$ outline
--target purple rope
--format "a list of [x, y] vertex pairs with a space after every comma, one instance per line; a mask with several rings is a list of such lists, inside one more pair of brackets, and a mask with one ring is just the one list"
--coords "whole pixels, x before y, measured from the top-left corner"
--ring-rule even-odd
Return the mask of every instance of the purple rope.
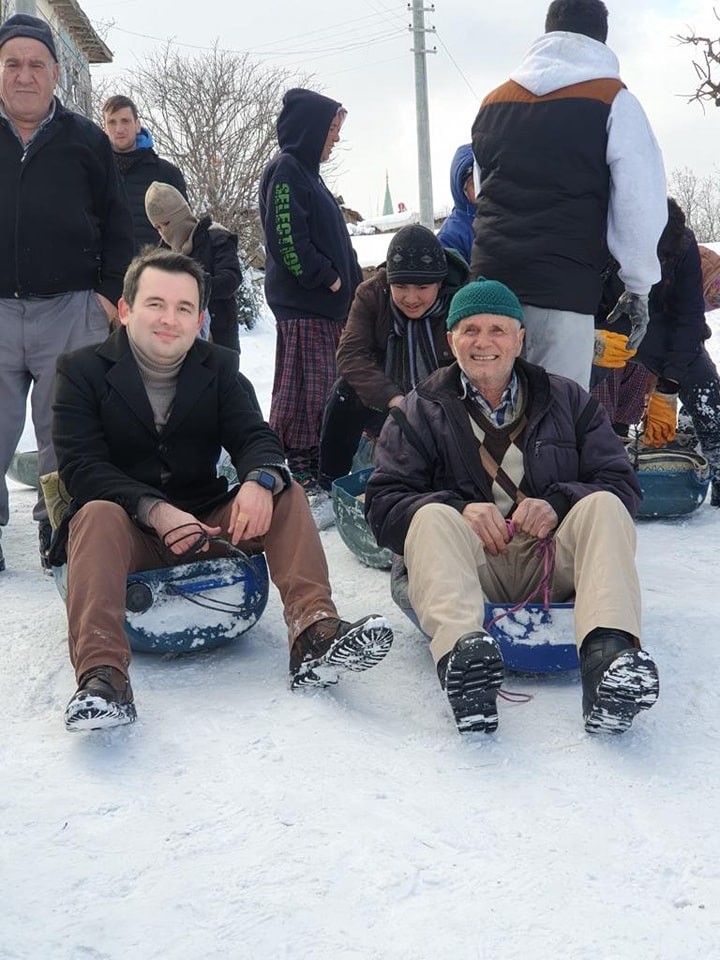
[[[528, 597], [508, 609], [499, 613], [484, 624], [484, 628], [487, 632], [502, 619], [523, 609], [542, 592], [544, 611], [548, 610], [550, 606], [550, 600], [551, 582], [554, 570], [556, 545], [553, 537], [549, 536], [539, 540], [536, 549], [536, 555], [542, 558], [543, 568], [543, 575], [537, 586]], [[515, 534], [515, 527], [513, 521], [509, 519], [505, 523], [511, 540]]]

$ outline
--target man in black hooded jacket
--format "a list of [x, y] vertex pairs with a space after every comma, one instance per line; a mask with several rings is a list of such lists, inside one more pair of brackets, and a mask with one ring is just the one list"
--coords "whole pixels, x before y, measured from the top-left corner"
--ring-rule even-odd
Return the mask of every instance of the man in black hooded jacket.
[[340, 208], [319, 174], [320, 163], [328, 161], [346, 114], [340, 103], [312, 91], [298, 88], [287, 91], [276, 126], [280, 151], [264, 170], [259, 189], [260, 211], [266, 243], [265, 289], [267, 301], [277, 320], [277, 342], [274, 383], [269, 421], [283, 443], [290, 468], [309, 494], [317, 493], [318, 449], [323, 406], [337, 375], [335, 354], [356, 288], [362, 277]]

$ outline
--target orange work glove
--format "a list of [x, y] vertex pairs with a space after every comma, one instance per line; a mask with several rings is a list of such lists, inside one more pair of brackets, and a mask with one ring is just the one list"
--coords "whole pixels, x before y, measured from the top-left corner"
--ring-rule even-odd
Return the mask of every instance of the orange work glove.
[[636, 353], [636, 349], [627, 349], [628, 336], [603, 329], [597, 329], [595, 333], [594, 352], [593, 361], [594, 365], [605, 368], [616, 369], [623, 368], [626, 364]]
[[654, 390], [649, 399], [646, 414], [643, 441], [644, 445], [656, 448], [664, 445], [675, 439], [677, 423], [677, 394], [662, 393]]

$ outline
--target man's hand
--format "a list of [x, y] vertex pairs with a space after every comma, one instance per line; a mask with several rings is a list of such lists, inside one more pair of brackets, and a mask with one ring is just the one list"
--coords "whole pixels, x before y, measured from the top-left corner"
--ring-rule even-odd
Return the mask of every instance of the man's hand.
[[95, 294], [98, 301], [108, 317], [108, 321], [110, 325], [115, 325], [119, 323], [119, 316], [117, 308], [111, 301], [101, 294], [96, 292]]
[[631, 332], [626, 345], [627, 350], [636, 350], [644, 337], [649, 321], [649, 314], [648, 295], [642, 295], [625, 291], [619, 298], [615, 306], [608, 316], [606, 322], [610, 325], [623, 316], [627, 316], [631, 323]]
[[337, 278], [329, 288], [330, 291], [334, 293], [339, 291], [342, 286], [342, 282], [339, 276]]
[[496, 556], [506, 551], [510, 537], [505, 520], [497, 507], [494, 503], [471, 503], [466, 505], [462, 512], [462, 516], [471, 527], [481, 541], [485, 550], [492, 556]]
[[231, 542], [236, 546], [240, 541], [251, 539], [265, 535], [270, 527], [273, 511], [273, 493], [254, 481], [246, 481], [240, 487], [232, 504], [230, 522], [228, 532]]
[[531, 498], [525, 498], [518, 505], [512, 516], [512, 521], [516, 532], [522, 532], [529, 536], [540, 539], [549, 535], [558, 526], [558, 517], [555, 511], [546, 500]]
[[388, 407], [389, 409], [399, 405], [405, 397], [401, 393], [392, 397], [388, 402]]
[[[173, 554], [180, 556], [193, 548], [201, 537], [203, 531], [209, 536], [217, 536], [221, 531], [221, 527], [210, 527], [198, 521], [196, 517], [189, 513], [181, 510], [166, 502], [158, 502], [152, 508], [148, 516], [148, 523], [156, 532], [161, 541], [165, 543], [164, 538], [174, 530], [185, 525], [192, 525], [183, 530], [179, 530], [170, 537], [170, 544], [166, 544]], [[204, 552], [208, 550], [207, 542], [199, 551]]]

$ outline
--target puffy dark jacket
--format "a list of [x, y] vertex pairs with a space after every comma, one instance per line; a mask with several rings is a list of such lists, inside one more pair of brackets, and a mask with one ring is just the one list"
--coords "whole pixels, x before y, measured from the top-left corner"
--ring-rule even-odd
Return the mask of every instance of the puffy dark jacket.
[[[323, 318], [344, 321], [362, 275], [340, 208], [321, 178], [319, 171], [321, 153], [332, 121], [341, 105], [335, 101], [308, 90], [291, 90], [286, 94], [277, 125], [280, 153], [268, 164], [262, 176], [259, 191], [260, 212], [266, 245], [265, 289], [267, 302], [277, 319], [302, 318]], [[329, 289], [339, 277], [342, 287], [335, 294]]]
[[0, 298], [44, 296], [91, 288], [116, 303], [120, 296], [124, 274], [133, 254], [132, 220], [115, 164], [109, 140], [97, 125], [66, 108], [56, 99], [54, 116], [24, 151], [8, 121], [0, 117]]
[[229, 350], [196, 339], [185, 359], [179, 375], [171, 417], [162, 432], [158, 434], [145, 388], [123, 326], [101, 344], [58, 357], [53, 426], [53, 438], [60, 476], [77, 508], [96, 499], [118, 502], [134, 520], [142, 496], [158, 498], [200, 516], [229, 498], [227, 480], [215, 471], [221, 447], [228, 451], [240, 478], [259, 466], [273, 466], [285, 475], [284, 453], [276, 435], [264, 421], [251, 383], [237, 369], [237, 355]]
[[[358, 287], [337, 351], [338, 373], [352, 388], [365, 406], [384, 411], [392, 397], [406, 392], [402, 385], [394, 383], [387, 375], [385, 367], [388, 342], [393, 326], [393, 319], [386, 271], [383, 266], [375, 276], [364, 282]], [[448, 274], [441, 288], [440, 295], [450, 299], [454, 292], [466, 283], [469, 277], [469, 268], [465, 262], [451, 251], [446, 251]], [[445, 321], [447, 315], [447, 311], [432, 320], [435, 350], [441, 366], [448, 366], [454, 358], [447, 342]]]
[[[662, 241], [658, 249], [662, 273], [661, 281], [651, 288], [649, 300], [650, 323], [634, 359], [659, 376], [683, 383], [686, 372], [696, 359], [710, 333], [705, 320], [705, 307], [700, 253], [694, 234], [689, 228], [685, 228], [679, 243], [672, 249], [664, 249]], [[595, 325], [619, 333], [630, 334], [630, 322], [622, 319], [611, 325], [606, 324], [606, 317], [625, 288], [618, 275], [618, 264], [611, 259], [604, 275], [603, 295]]]
[[[375, 449], [375, 469], [366, 488], [366, 514], [378, 543], [402, 555], [409, 525], [416, 511], [429, 502], [449, 504], [461, 512], [469, 502], [492, 502], [491, 486], [479, 460], [478, 447], [462, 397], [459, 367], [455, 364], [432, 374], [400, 403], [414, 434], [411, 439], [393, 414], [387, 419]], [[561, 521], [573, 505], [586, 495], [603, 490], [616, 494], [633, 516], [640, 501], [640, 489], [625, 449], [613, 430], [605, 412], [575, 381], [549, 374], [539, 367], [518, 359], [517, 366], [526, 379], [528, 395], [526, 413], [529, 422], [520, 440], [524, 450], [524, 490], [531, 496], [547, 500]]]
[[133, 219], [135, 246], [135, 254], [147, 245], [156, 245], [160, 243], [160, 236], [148, 220], [145, 210], [145, 195], [148, 188], [153, 181], [170, 184], [178, 190], [187, 201], [187, 188], [182, 172], [174, 165], [168, 161], [159, 157], [152, 148], [142, 148], [125, 154], [114, 154]]

